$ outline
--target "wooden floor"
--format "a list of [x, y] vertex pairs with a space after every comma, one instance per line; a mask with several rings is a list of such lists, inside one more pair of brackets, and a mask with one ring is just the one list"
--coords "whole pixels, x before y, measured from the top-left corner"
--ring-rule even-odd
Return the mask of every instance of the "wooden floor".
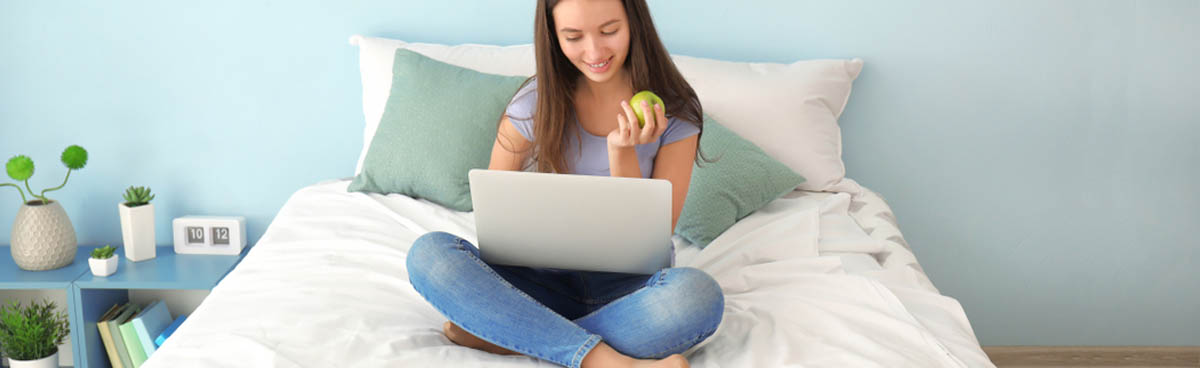
[[1187, 367], [1191, 368], [1200, 367], [1200, 346], [1192, 347], [1105, 346], [988, 346], [983, 349], [997, 367], [1006, 368], [1029, 367]]

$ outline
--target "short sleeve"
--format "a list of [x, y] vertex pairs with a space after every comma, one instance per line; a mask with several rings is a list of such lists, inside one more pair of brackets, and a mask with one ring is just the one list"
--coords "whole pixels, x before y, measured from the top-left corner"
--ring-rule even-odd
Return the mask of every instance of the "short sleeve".
[[661, 139], [661, 145], [665, 145], [699, 134], [700, 128], [690, 122], [672, 117], [668, 118], [668, 126], [663, 133]]
[[505, 113], [509, 120], [522, 136], [531, 142], [534, 140], [533, 127], [533, 115], [536, 108], [537, 95], [536, 78], [518, 90], [506, 108]]

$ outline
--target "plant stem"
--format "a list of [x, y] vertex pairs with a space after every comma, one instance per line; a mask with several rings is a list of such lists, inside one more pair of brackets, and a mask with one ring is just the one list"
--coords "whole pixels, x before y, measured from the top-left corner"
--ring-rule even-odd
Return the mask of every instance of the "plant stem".
[[18, 185], [9, 183], [0, 183], [0, 186], [10, 186], [15, 188], [18, 190], [22, 197], [22, 204], [26, 203], [27, 199], [25, 195], [23, 190]]
[[26, 178], [25, 183], [26, 188], [30, 193], [30, 195], [42, 200], [43, 204], [48, 204], [48, 199], [47, 201], [45, 197], [43, 197], [33, 193], [35, 192], [30, 188], [28, 181]]
[[44, 189], [41, 193], [41, 198], [45, 199], [44, 194], [48, 191], [53, 191], [58, 190], [64, 187], [67, 182], [69, 178], [70, 174], [73, 170], [69, 169], [67, 173], [63, 183], [60, 186], [52, 188]]

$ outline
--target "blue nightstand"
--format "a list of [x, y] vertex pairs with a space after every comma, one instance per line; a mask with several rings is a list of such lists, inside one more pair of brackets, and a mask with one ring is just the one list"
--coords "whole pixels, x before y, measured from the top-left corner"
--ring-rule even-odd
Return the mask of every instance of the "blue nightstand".
[[117, 272], [107, 277], [96, 277], [91, 274], [87, 259], [95, 246], [80, 246], [73, 264], [56, 270], [35, 272], [20, 270], [11, 259], [9, 248], [0, 246], [0, 289], [57, 289], [66, 291], [75, 367], [85, 368], [110, 367], [97, 327], [97, 321], [102, 314], [115, 304], [128, 302], [129, 290], [147, 289], [166, 290], [210, 290], [245, 256], [251, 247], [247, 245], [239, 256], [176, 254], [172, 246], [159, 246], [156, 250], [156, 258], [139, 262], [131, 262], [124, 258], [121, 248], [116, 252], [120, 258]]

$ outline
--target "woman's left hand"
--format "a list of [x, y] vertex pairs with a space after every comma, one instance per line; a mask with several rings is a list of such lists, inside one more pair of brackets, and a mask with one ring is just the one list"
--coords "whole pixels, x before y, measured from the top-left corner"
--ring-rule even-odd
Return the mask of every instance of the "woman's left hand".
[[642, 102], [640, 106], [635, 107], [642, 109], [645, 120], [645, 127], [639, 127], [637, 116], [627, 101], [621, 101], [622, 113], [618, 114], [618, 128], [608, 134], [607, 139], [610, 148], [622, 148], [633, 147], [639, 144], [651, 143], [657, 140], [665, 130], [668, 124], [661, 104], [656, 104], [652, 106], [646, 102]]

